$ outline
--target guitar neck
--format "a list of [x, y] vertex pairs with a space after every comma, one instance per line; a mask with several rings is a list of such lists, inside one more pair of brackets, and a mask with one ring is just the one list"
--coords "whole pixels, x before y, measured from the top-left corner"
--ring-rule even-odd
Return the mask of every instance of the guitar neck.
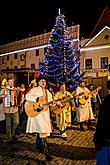
[[49, 102], [41, 104], [44, 105], [42, 106], [48, 105], [54, 102], [52, 101]]
[[69, 99], [61, 100], [61, 103], [64, 103], [69, 101], [73, 99], [71, 98], [67, 98]]
[[101, 89], [101, 87], [99, 87], [94, 90], [90, 92], [90, 94], [94, 94], [95, 92], [99, 92], [97, 91]]
[[[95, 93], [96, 92], [102, 88], [100, 87], [99, 87], [94, 90], [90, 92], [88, 92], [88, 96], [90, 93], [91, 95]], [[80, 96], [85, 95], [86, 92], [82, 92], [80, 93], [74, 96], [76, 97]]]
[[78, 96], [84, 95], [84, 92], [82, 92], [76, 95], [74, 96], [76, 97], [80, 97]]

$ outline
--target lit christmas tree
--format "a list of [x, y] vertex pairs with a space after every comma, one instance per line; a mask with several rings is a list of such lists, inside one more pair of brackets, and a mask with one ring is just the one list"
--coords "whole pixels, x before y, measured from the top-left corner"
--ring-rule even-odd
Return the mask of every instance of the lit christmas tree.
[[65, 22], [65, 16], [59, 13], [59, 14], [56, 18], [56, 22], [51, 32], [48, 44], [46, 48], [45, 49], [45, 57], [46, 57], [44, 61], [40, 63], [40, 68], [39, 66], [40, 72], [40, 73], [44, 75], [48, 78], [50, 82], [55, 83], [59, 82], [59, 83], [63, 82], [74, 85], [74, 88], [78, 84], [82, 76], [80, 74], [80, 69], [79, 71], [80, 65], [78, 47], [76, 50], [74, 46], [74, 40], [72, 40], [72, 37], [68, 30], [68, 28]]

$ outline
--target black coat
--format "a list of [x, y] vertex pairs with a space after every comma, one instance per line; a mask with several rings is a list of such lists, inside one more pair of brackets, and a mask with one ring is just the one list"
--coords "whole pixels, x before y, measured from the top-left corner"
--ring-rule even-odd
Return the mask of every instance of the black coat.
[[108, 94], [104, 99], [100, 107], [100, 109], [97, 123], [96, 127], [96, 131], [94, 135], [93, 141], [95, 145], [96, 150], [101, 150], [102, 147], [108, 145], [110, 145], [110, 94]]

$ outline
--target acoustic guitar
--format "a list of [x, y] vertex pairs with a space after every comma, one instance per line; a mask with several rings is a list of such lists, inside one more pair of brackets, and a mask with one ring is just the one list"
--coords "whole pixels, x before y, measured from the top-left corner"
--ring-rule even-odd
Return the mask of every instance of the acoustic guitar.
[[42, 100], [41, 102], [40, 98], [38, 102], [26, 101], [25, 105], [25, 109], [27, 116], [31, 117], [35, 117], [36, 116], [42, 111], [48, 111], [46, 110], [50, 107], [48, 106], [54, 102], [52, 101], [44, 103], [42, 103]]
[[73, 98], [69, 98], [64, 100], [62, 99], [61, 98], [60, 103], [63, 105], [60, 107], [57, 105], [53, 105], [52, 108], [53, 113], [56, 115], [60, 114], [63, 110], [68, 108], [70, 104], [69, 101]]
[[92, 95], [96, 93], [96, 91], [97, 93], [99, 89], [100, 91], [101, 87], [99, 87], [94, 90], [90, 92], [81, 92], [83, 93], [78, 95], [82, 96], [81, 95], [83, 96], [80, 98], [79, 99], [79, 103], [83, 105], [85, 104], [87, 99], [91, 97], [92, 97]]

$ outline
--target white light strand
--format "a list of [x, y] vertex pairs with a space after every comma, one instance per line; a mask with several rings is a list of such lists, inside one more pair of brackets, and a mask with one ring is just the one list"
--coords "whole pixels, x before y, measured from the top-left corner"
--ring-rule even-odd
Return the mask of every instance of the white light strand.
[[34, 50], [37, 49], [44, 48], [48, 45], [43, 45], [41, 46], [40, 46], [29, 48], [19, 50], [6, 53], [0, 54], [0, 56], [10, 55], [11, 54], [18, 53], [26, 51]]
[[89, 47], [85, 47], [80, 49], [80, 52], [87, 51], [89, 51], [101, 49], [110, 48], [110, 45], [101, 45], [103, 46], [99, 46]]
[[58, 13], [60, 16], [60, 9], [59, 7]]
[[[22, 49], [10, 52], [5, 53], [1, 53], [0, 56], [10, 55], [16, 53], [24, 52], [27, 51], [34, 50], [47, 47], [48, 46], [50, 46], [50, 44], [48, 44], [46, 45], [38, 46], [30, 48]], [[73, 41], [79, 41], [78, 37], [77, 39], [73, 39]]]

